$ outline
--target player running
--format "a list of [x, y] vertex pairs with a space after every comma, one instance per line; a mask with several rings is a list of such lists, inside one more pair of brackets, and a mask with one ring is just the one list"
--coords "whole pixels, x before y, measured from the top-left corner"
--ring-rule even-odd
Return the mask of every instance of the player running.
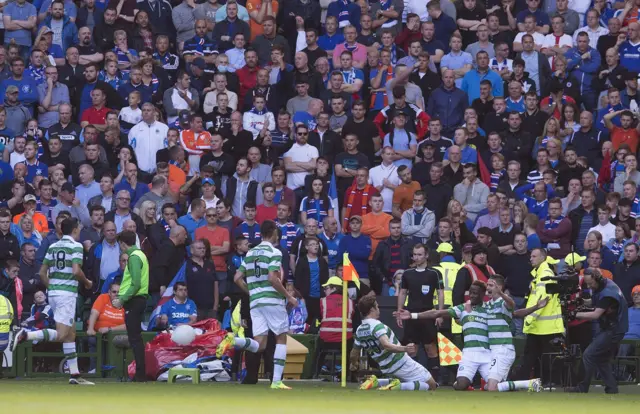
[[[491, 317], [482, 301], [486, 291], [486, 284], [481, 281], [474, 281], [469, 289], [469, 303], [463, 304], [440, 311], [432, 310], [420, 313], [410, 313], [405, 310], [394, 313], [396, 317], [403, 320], [416, 319], [434, 319], [441, 317], [460, 319], [462, 325], [464, 344], [461, 361], [458, 369], [456, 381], [453, 386], [455, 390], [462, 391], [466, 390], [470, 387], [476, 373], [479, 372], [482, 378], [488, 381], [491, 365], [492, 354], [490, 350], [488, 326], [488, 322]], [[526, 389], [537, 392], [541, 391], [541, 385], [538, 379], [513, 382], [513, 389]], [[508, 385], [505, 391], [512, 389]], [[504, 385], [497, 388], [504, 388]]]
[[487, 383], [487, 390], [505, 392], [532, 388], [538, 393], [542, 388], [540, 378], [521, 381], [507, 381], [507, 377], [516, 356], [511, 329], [511, 322], [513, 317], [522, 318], [546, 306], [547, 302], [546, 298], [540, 301], [532, 307], [515, 311], [515, 301], [502, 291], [506, 281], [502, 275], [494, 274], [487, 283], [487, 292], [491, 299], [484, 304], [488, 315], [488, 330], [491, 360]]
[[229, 333], [218, 346], [216, 353], [218, 359], [232, 347], [254, 353], [263, 352], [267, 344], [267, 335], [270, 330], [276, 335], [276, 346], [274, 354], [274, 369], [271, 389], [291, 389], [282, 382], [283, 371], [286, 359], [286, 342], [289, 325], [288, 315], [286, 305], [297, 306], [297, 300], [287, 292], [281, 281], [281, 273], [282, 253], [274, 246], [279, 243], [278, 228], [274, 221], [267, 220], [262, 223], [260, 230], [262, 237], [262, 242], [248, 252], [243, 262], [234, 277], [234, 281], [243, 291], [249, 295], [251, 320], [254, 339], [235, 337]]
[[390, 328], [378, 320], [380, 313], [375, 297], [365, 296], [358, 303], [358, 308], [363, 318], [362, 324], [358, 328], [354, 336], [354, 345], [350, 355], [350, 367], [357, 367], [361, 349], [365, 349], [377, 363], [383, 374], [394, 377], [394, 379], [386, 379], [378, 378], [374, 375], [368, 377], [366, 381], [361, 385], [360, 389], [367, 390], [380, 387], [379, 390], [398, 390], [407, 391], [420, 390], [424, 391], [437, 388], [437, 384], [427, 369], [409, 357], [408, 353], [412, 355], [416, 355], [417, 349], [415, 344], [411, 343], [405, 346], [401, 345]]
[[54, 319], [56, 323], [56, 329], [46, 329], [28, 332], [24, 329], [19, 330], [12, 345], [12, 351], [15, 352], [18, 344], [26, 341], [53, 342], [62, 342], [64, 354], [71, 374], [68, 384], [77, 385], [93, 385], [95, 384], [80, 377], [77, 360], [75, 336], [76, 302], [78, 294], [78, 281], [82, 282], [86, 289], [91, 289], [93, 283], [86, 278], [82, 270], [83, 254], [83, 246], [78, 242], [81, 226], [76, 218], [67, 218], [61, 222], [61, 229], [63, 236], [60, 240], [49, 247], [39, 273], [41, 280], [48, 289], [49, 304], [54, 313]]

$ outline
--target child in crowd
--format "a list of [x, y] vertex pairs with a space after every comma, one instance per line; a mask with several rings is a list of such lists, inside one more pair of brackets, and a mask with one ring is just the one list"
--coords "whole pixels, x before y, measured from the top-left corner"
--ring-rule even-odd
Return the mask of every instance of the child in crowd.
[[43, 291], [39, 290], [34, 293], [34, 304], [31, 306], [30, 317], [22, 322], [22, 326], [36, 330], [40, 330], [55, 326], [53, 311], [47, 302], [45, 294]]
[[141, 93], [137, 91], [133, 91], [129, 93], [128, 100], [129, 106], [123, 108], [120, 112], [118, 117], [120, 121], [120, 128], [122, 133], [128, 134], [132, 127], [141, 122], [142, 118], [142, 112], [139, 106], [141, 99]]
[[289, 333], [292, 334], [302, 334], [308, 331], [309, 326], [305, 322], [307, 319], [308, 315], [305, 302], [302, 296], [298, 290], [292, 285], [294, 284], [289, 283], [286, 288], [288, 292], [298, 300], [298, 306], [294, 308], [290, 308], [288, 311], [289, 317], [289, 326], [290, 324]]
[[490, 189], [491, 193], [495, 193], [498, 187], [500, 180], [504, 177], [506, 173], [505, 164], [505, 160], [503, 155], [499, 153], [496, 153], [491, 156], [492, 171], [491, 174]]

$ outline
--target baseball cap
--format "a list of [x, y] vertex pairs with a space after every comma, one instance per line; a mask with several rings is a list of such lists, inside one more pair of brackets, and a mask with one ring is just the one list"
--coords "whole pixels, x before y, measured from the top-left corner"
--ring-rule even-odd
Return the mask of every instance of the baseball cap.
[[473, 245], [472, 243], [468, 243], [464, 245], [462, 249], [463, 253], [470, 253], [472, 251]]
[[363, 221], [361, 216], [359, 215], [355, 215], [353, 216], [349, 219], [349, 223], [350, 222], [354, 220], [360, 221], [362, 224], [362, 220]]
[[23, 201], [24, 203], [31, 202], [36, 202], [37, 200], [35, 196], [36, 195], [28, 194], [24, 196]]
[[333, 286], [341, 286], [344, 284], [343, 283], [342, 279], [336, 276], [333, 276], [328, 279], [326, 283], [322, 285], [322, 287]]
[[46, 26], [43, 27], [43, 31], [42, 35], [51, 34], [49, 33], [54, 33], [52, 29]]
[[449, 243], [440, 243], [437, 248], [436, 252], [441, 253], [453, 253], [453, 248], [451, 244]]
[[547, 264], [554, 265], [559, 263], [560, 261], [560, 260], [552, 258], [551, 256], [547, 256], [546, 261]]
[[421, 148], [430, 147], [436, 148], [435, 147], [437, 146], [436, 143], [430, 140], [426, 140], [421, 144]]
[[18, 93], [19, 91], [18, 87], [14, 85], [11, 85], [7, 87], [5, 93], [8, 94], [14, 93]]
[[215, 185], [213, 179], [209, 178], [203, 178], [201, 182], [202, 185], [208, 184], [211, 185]]
[[638, 80], [638, 73], [633, 72], [629, 71], [626, 71], [623, 75], [623, 80], [625, 81], [634, 80]]
[[61, 190], [62, 191], [68, 192], [71, 193], [75, 193], [75, 188], [71, 183], [67, 182], [66, 182], [62, 185]]
[[636, 293], [640, 294], [640, 285], [637, 285], [633, 287], [631, 292], [632, 294], [636, 294]]
[[574, 253], [569, 253], [565, 258], [565, 263], [569, 266], [574, 266], [578, 263], [580, 263], [586, 260], [586, 256], [582, 256], [577, 253], [573, 252]]
[[191, 64], [197, 67], [202, 70], [204, 70], [206, 66], [206, 64], [203, 58], [199, 57], [195, 59], [194, 59]]

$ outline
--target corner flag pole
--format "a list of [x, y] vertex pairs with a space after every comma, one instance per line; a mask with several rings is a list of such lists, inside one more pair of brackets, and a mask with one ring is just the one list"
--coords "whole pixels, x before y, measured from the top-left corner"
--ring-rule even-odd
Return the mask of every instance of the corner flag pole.
[[341, 375], [341, 387], [346, 387], [346, 376], [348, 367], [347, 362], [347, 306], [349, 298], [348, 297], [348, 282], [343, 280], [342, 287], [342, 300], [342, 337], [341, 362], [342, 366]]

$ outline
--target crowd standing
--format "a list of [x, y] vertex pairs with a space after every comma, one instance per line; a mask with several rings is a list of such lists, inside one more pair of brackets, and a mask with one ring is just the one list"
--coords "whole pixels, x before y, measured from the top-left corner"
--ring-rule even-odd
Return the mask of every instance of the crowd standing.
[[[174, 297], [163, 307], [159, 321], [163, 327], [219, 316], [242, 296], [232, 277], [250, 248], [261, 242], [260, 224], [274, 219], [280, 231], [279, 248], [288, 287], [300, 300], [290, 316], [292, 331], [305, 332], [340, 304], [323, 296], [340, 293], [333, 275], [341, 276], [343, 252], [348, 254], [364, 285], [361, 294], [407, 295], [403, 272], [415, 266], [414, 244], [423, 245], [430, 265], [452, 270], [458, 276], [443, 280], [445, 306], [462, 304], [471, 282], [498, 272], [506, 276], [506, 288], [518, 307], [524, 307], [532, 276], [542, 263], [532, 249], [540, 248], [564, 270], [570, 251], [617, 283], [630, 305], [628, 338], [640, 340], [639, 175], [637, 160], [639, 137], [640, 1], [476, 0], [391, 1], [239, 0], [218, 1], [118, 0], [105, 1], [17, 0], [1, 3], [0, 58], [0, 259], [0, 291], [11, 303], [17, 322], [44, 327], [52, 317], [38, 273], [49, 246], [63, 238], [62, 222], [71, 216], [83, 225], [78, 239], [84, 250], [83, 270], [92, 287], [80, 290], [80, 304], [91, 309], [86, 328], [90, 335], [124, 327], [123, 310], [113, 306], [130, 256], [118, 248], [119, 235], [148, 258], [148, 307], [153, 308], [184, 264], [186, 283], [173, 286]], [[323, 341], [339, 342], [328, 325], [319, 327]], [[433, 347], [426, 347], [430, 361], [437, 360]], [[516, 334], [523, 335], [523, 325], [515, 321]]]

